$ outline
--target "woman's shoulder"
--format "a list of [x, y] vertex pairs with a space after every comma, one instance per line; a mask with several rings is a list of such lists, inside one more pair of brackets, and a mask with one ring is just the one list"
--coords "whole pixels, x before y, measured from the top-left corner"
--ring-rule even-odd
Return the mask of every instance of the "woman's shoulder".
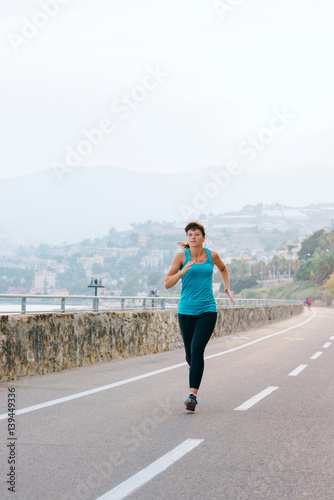
[[186, 254], [186, 250], [182, 251], [181, 251], [176, 254], [174, 258], [175, 259], [179, 261], [183, 261], [185, 258]]
[[207, 253], [211, 254], [212, 258], [214, 255], [218, 255], [216, 251], [210, 249], [205, 247], [205, 249], [207, 252]]
[[215, 260], [219, 258], [219, 255], [217, 251], [206, 249], [211, 255], [212, 260]]
[[179, 251], [175, 256], [174, 261], [179, 267], [180, 270], [184, 265], [186, 261], [186, 255], [185, 251]]

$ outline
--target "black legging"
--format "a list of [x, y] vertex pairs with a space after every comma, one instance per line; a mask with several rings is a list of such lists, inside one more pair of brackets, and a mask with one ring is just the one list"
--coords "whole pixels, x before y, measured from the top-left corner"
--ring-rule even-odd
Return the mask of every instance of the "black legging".
[[178, 314], [178, 317], [180, 328], [184, 343], [186, 355], [186, 360], [190, 367], [189, 374], [189, 387], [198, 389], [200, 385], [204, 368], [204, 350], [213, 332], [217, 318], [217, 312], [207, 312], [197, 315], [192, 315]]

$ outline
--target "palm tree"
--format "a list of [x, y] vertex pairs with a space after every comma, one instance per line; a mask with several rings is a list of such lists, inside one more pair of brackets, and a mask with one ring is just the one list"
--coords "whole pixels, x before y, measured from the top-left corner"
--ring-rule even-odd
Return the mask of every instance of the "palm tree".
[[315, 272], [316, 282], [319, 284], [323, 283], [334, 271], [334, 250], [331, 251], [321, 252], [316, 260], [316, 265]]

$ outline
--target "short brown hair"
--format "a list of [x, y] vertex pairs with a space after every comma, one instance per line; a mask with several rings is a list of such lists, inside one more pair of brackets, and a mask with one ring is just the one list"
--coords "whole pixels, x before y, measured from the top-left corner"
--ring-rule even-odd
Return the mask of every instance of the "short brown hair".
[[[190, 229], [196, 229], [200, 230], [204, 238], [205, 236], [205, 229], [203, 225], [196, 221], [192, 221], [186, 225], [185, 229], [186, 235]], [[179, 242], [178, 244], [184, 249], [189, 248], [189, 244], [184, 242]]]

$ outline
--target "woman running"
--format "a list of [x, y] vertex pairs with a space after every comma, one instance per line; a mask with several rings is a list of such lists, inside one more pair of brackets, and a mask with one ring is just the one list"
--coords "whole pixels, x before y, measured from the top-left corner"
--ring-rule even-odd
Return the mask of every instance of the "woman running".
[[185, 228], [187, 243], [178, 243], [185, 250], [176, 254], [165, 280], [165, 289], [173, 287], [181, 278], [182, 284], [181, 296], [178, 309], [178, 319], [186, 353], [186, 360], [189, 365], [189, 381], [190, 393], [185, 402], [186, 409], [193, 412], [197, 404], [197, 395], [204, 369], [204, 350], [213, 332], [217, 318], [217, 309], [212, 287], [212, 280], [214, 264], [218, 267], [225, 286], [225, 292], [233, 303], [233, 298], [230, 291], [229, 276], [227, 269], [217, 253], [204, 247], [205, 237], [205, 227], [197, 222], [190, 222]]

